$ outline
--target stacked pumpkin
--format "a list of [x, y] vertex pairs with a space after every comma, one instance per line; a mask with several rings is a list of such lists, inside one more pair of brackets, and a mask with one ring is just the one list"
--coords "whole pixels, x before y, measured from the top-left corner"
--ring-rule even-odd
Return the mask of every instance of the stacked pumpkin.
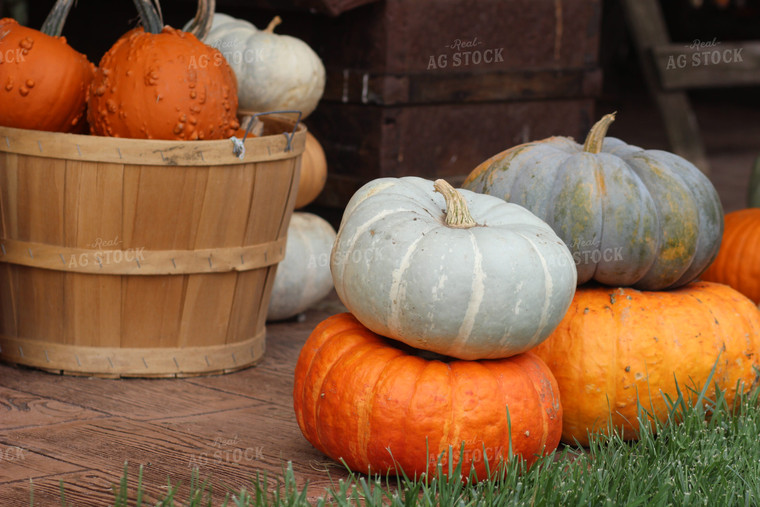
[[318, 450], [360, 472], [420, 474], [434, 472], [437, 461], [444, 467], [461, 465], [461, 475], [467, 478], [472, 470], [482, 479], [513, 452], [532, 464], [540, 454], [551, 452], [559, 443], [563, 411], [555, 378], [541, 359], [529, 351], [549, 335], [564, 315], [576, 289], [576, 270], [569, 250], [547, 224], [522, 207], [466, 190], [457, 191], [445, 182], [407, 177], [375, 179], [360, 189], [347, 204], [332, 252], [330, 265], [337, 294], [350, 313], [334, 315], [317, 326], [302, 349], [295, 371], [294, 406], [301, 432]]
[[[545, 360], [558, 380], [564, 408], [563, 441], [587, 445], [589, 431], [606, 430], [611, 426], [622, 431], [625, 438], [635, 439], [640, 408], [662, 421], [669, 417], [666, 397], [675, 400], [681, 392], [688, 400], [706, 384], [721, 387], [730, 406], [737, 393], [755, 384], [760, 348], [760, 313], [751, 301], [726, 285], [696, 281], [717, 256], [723, 231], [723, 212], [717, 193], [708, 179], [693, 164], [671, 153], [642, 149], [605, 135], [615, 115], [607, 115], [593, 127], [583, 146], [567, 138], [555, 137], [514, 147], [487, 160], [470, 174], [463, 186], [524, 206], [548, 222], [570, 249], [577, 264], [579, 285], [570, 309], [552, 336], [534, 350]], [[757, 263], [746, 269], [757, 270]]]

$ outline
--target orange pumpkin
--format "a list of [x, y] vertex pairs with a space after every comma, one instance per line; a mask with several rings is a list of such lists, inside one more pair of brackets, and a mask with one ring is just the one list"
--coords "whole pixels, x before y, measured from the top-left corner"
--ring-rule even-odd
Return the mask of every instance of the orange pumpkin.
[[324, 151], [320, 143], [311, 133], [307, 131], [305, 150], [302, 157], [302, 162], [297, 197], [296, 196], [295, 208], [300, 209], [311, 203], [317, 198], [324, 188], [327, 180], [327, 163]]
[[120, 38], [103, 57], [91, 87], [88, 116], [92, 134], [133, 138], [191, 140], [198, 139], [220, 139], [234, 136], [239, 126], [237, 115], [237, 85], [235, 75], [220, 52], [201, 42], [192, 34], [163, 25], [149, 0], [134, 0], [140, 12], [144, 27], [132, 30]]
[[84, 120], [87, 103], [89, 85], [93, 77], [94, 65], [87, 60], [86, 56], [74, 50], [60, 34], [72, 0], [59, 0], [40, 31], [19, 25], [13, 18], [0, 18], [0, 126], [58, 132], [81, 132], [85, 126]]
[[546, 365], [530, 352], [498, 360], [469, 361], [449, 359], [427, 359], [418, 351], [371, 332], [348, 312], [327, 318], [316, 327], [303, 347], [295, 369], [294, 405], [298, 423], [306, 439], [320, 451], [335, 460], [344, 460], [349, 468], [360, 473], [405, 473], [409, 476], [434, 473], [436, 461], [443, 454], [444, 473], [448, 465], [448, 449], [452, 448], [453, 467], [462, 459], [462, 476], [467, 477], [472, 466], [480, 479], [487, 477], [486, 462], [492, 471], [501, 460], [508, 460], [511, 427], [511, 448], [530, 464], [541, 454], [553, 451], [558, 445], [561, 430], [562, 410], [555, 380]]
[[[533, 350], [552, 370], [559, 385], [564, 408], [562, 441], [588, 445], [587, 431], [606, 431], [609, 423], [621, 430], [625, 439], [635, 439], [639, 426], [637, 401], [661, 421], [667, 420], [666, 394], [673, 400], [678, 397], [675, 381], [685, 396], [692, 394], [689, 388], [702, 389], [715, 366], [711, 386], [719, 385], [730, 407], [735, 397], [739, 380], [747, 390], [757, 380], [754, 368], [760, 365], [760, 311], [750, 300], [728, 286], [705, 282], [696, 282], [675, 290], [644, 292], [629, 288], [614, 288], [588, 285], [579, 287], [566, 316], [550, 337]], [[709, 389], [708, 396], [714, 397], [714, 389]]]
[[748, 208], [726, 214], [724, 218], [724, 232], [721, 246], [717, 258], [702, 276], [704, 280], [726, 284], [737, 290], [760, 305], [760, 208]]

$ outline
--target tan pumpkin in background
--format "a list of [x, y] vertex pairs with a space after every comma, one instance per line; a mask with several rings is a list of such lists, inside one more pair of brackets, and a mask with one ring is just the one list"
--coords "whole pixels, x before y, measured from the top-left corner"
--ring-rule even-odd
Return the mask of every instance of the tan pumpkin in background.
[[[609, 421], [622, 432], [626, 439], [635, 439], [638, 428], [638, 402], [660, 420], [665, 420], [668, 414], [664, 394], [675, 400], [678, 396], [675, 380], [686, 397], [694, 398], [690, 389], [702, 389], [715, 366], [710, 386], [717, 384], [724, 393], [729, 407], [737, 394], [738, 381], [746, 391], [757, 382], [756, 369], [760, 364], [760, 311], [749, 299], [726, 285], [704, 282], [695, 282], [675, 290], [646, 292], [628, 288], [614, 288], [591, 285], [580, 286], [565, 317], [550, 337], [533, 350], [551, 369], [558, 382], [564, 410], [562, 441], [571, 444], [588, 445], [587, 431], [607, 431]], [[714, 387], [706, 395], [714, 399]]]
[[[327, 178], [327, 160], [321, 144], [311, 132], [307, 131], [305, 149], [302, 155], [299, 182], [295, 205], [295, 209], [303, 208], [314, 201], [324, 189]], [[260, 120], [261, 116], [254, 116], [255, 112], [238, 109], [241, 126], [235, 137], [242, 138], [247, 131], [249, 135], [258, 136], [262, 135], [263, 124]]]
[[324, 188], [327, 180], [327, 161], [323, 148], [317, 139], [311, 133], [307, 131], [306, 143], [305, 150], [302, 156], [301, 170], [297, 196], [295, 206], [296, 209], [302, 208], [311, 203], [317, 198]]

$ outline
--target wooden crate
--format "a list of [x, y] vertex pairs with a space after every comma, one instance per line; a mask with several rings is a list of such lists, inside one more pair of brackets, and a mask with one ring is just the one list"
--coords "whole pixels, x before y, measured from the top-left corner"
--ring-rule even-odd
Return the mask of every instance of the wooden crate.
[[242, 9], [221, 1], [218, 8], [262, 25], [276, 12], [284, 16], [280, 31], [303, 38], [323, 58], [328, 78], [322, 102], [306, 122], [325, 148], [329, 169], [327, 186], [316, 204], [341, 208], [360, 185], [375, 177], [413, 175], [450, 178], [455, 184], [484, 159], [515, 144], [552, 135], [567, 135], [582, 139], [595, 118], [594, 99], [600, 94], [602, 77], [598, 64], [601, 0], [383, 0], [356, 6], [340, 0], [308, 0], [309, 7], [319, 13], [340, 13], [332, 17], [299, 10], [305, 0], [276, 1], [252, 0]]

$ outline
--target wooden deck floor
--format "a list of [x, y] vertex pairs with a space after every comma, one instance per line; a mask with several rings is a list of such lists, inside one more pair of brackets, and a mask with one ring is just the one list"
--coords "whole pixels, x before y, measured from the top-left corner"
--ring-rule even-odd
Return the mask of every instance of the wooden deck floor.
[[[266, 472], [272, 482], [290, 461], [300, 486], [309, 481], [309, 497], [321, 496], [329, 482], [346, 476], [344, 468], [320, 454], [302, 436], [293, 416], [292, 393], [293, 372], [299, 350], [314, 326], [328, 316], [343, 310], [334, 296], [306, 313], [306, 320], [267, 325], [267, 351], [262, 362], [252, 368], [222, 376], [158, 380], [114, 380], [61, 376], [0, 363], [0, 507], [29, 506], [31, 481], [36, 505], [60, 505], [60, 481], [65, 485], [66, 497], [71, 505], [107, 505], [113, 502], [113, 487], [128, 465], [131, 489], [135, 489], [139, 464], [144, 466], [144, 486], [152, 500], [166, 493], [168, 478], [187, 487], [193, 466], [212, 483], [216, 499], [222, 499], [228, 487], [235, 491], [250, 486], [250, 479], [258, 472]], [[727, 211], [744, 207], [749, 171], [754, 158], [760, 155], [760, 111], [707, 105], [698, 111], [713, 171], [712, 178]], [[656, 112], [645, 108], [627, 108], [611, 134], [644, 147], [667, 148]]]
[[272, 483], [290, 461], [300, 486], [310, 481], [309, 494], [320, 497], [332, 479], [345, 477], [345, 470], [316, 451], [301, 435], [292, 408], [293, 372], [300, 348], [314, 326], [323, 319], [344, 309], [336, 298], [330, 298], [305, 314], [305, 321], [267, 324], [267, 349], [264, 359], [256, 366], [228, 375], [179, 379], [104, 379], [62, 376], [11, 365], [0, 365], [0, 506], [30, 506], [30, 479], [33, 484], [35, 506], [60, 505], [60, 481], [64, 483], [67, 500], [73, 505], [109, 505], [113, 503], [113, 484], [117, 484], [127, 463], [131, 489], [136, 490], [138, 466], [144, 465], [143, 480], [147, 494], [154, 500], [166, 494], [167, 479], [185, 484], [180, 492], [187, 491], [192, 468], [198, 468], [201, 476], [211, 480], [215, 497], [221, 502], [228, 487], [237, 492], [245, 486], [250, 492], [250, 480], [258, 472], [267, 472]]

